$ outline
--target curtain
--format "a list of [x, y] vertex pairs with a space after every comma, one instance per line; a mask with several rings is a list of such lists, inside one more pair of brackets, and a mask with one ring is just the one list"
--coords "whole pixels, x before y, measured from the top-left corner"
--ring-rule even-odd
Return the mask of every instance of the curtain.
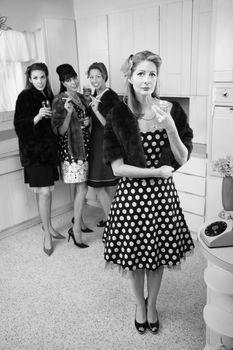
[[41, 30], [40, 29], [34, 32], [20, 32], [12, 30], [2, 31], [0, 33], [0, 112], [9, 111], [14, 110], [16, 101], [18, 94], [22, 91], [25, 86], [25, 77], [24, 73], [27, 66], [36, 61], [45, 61], [43, 39]]

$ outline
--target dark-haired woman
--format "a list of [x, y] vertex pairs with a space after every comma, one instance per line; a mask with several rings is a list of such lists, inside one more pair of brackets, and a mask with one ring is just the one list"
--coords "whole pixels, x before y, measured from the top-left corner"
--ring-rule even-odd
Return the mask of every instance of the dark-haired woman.
[[174, 171], [188, 160], [192, 149], [193, 132], [188, 123], [186, 114], [178, 103], [164, 102], [160, 101], [157, 89], [161, 57], [149, 51], [142, 51], [128, 57], [122, 67], [127, 82], [127, 98], [112, 110], [105, 127], [104, 148], [105, 163], [111, 164], [114, 174], [121, 177], [117, 187], [115, 197], [112, 203], [110, 214], [104, 231], [103, 238], [105, 245], [104, 255], [107, 265], [117, 266], [125, 273], [129, 273], [136, 300], [135, 327], [140, 334], [144, 334], [148, 330], [155, 335], [159, 329], [159, 320], [157, 310], [157, 299], [163, 274], [164, 267], [171, 268], [179, 267], [181, 262], [194, 247], [190, 232], [186, 223], [172, 176]]
[[90, 143], [89, 174], [87, 184], [94, 189], [97, 197], [103, 209], [105, 217], [101, 220], [97, 226], [101, 227], [105, 226], [105, 223], [108, 216], [111, 204], [112, 190], [118, 181], [116, 177], [114, 176], [111, 168], [106, 166], [103, 160], [103, 143], [104, 129], [107, 115], [113, 106], [119, 103], [119, 97], [113, 90], [106, 86], [106, 83], [108, 79], [108, 75], [106, 67], [102, 62], [95, 62], [90, 65], [87, 71], [87, 75], [93, 88], [95, 89], [94, 94], [92, 98], [91, 107], [93, 111], [92, 118], [92, 125]]
[[82, 218], [82, 213], [87, 191], [88, 160], [89, 146], [89, 122], [88, 109], [84, 97], [78, 92], [79, 82], [77, 74], [71, 65], [67, 64], [63, 64], [57, 67], [56, 71], [59, 77], [60, 83], [60, 93], [54, 98], [52, 108], [52, 126], [54, 131], [59, 137], [59, 153], [61, 176], [64, 183], [69, 184], [74, 184], [74, 226], [68, 230], [69, 239], [72, 238], [74, 244], [80, 248], [86, 248], [89, 246], [82, 242], [82, 232], [91, 232], [91, 230], [85, 227]]
[[58, 171], [57, 167], [58, 163], [58, 145], [57, 138], [54, 134], [51, 127], [51, 118], [52, 114], [51, 107], [53, 96], [50, 86], [48, 75], [48, 67], [43, 63], [34, 63], [26, 69], [26, 87], [19, 95], [17, 99], [14, 118], [14, 125], [19, 141], [19, 147], [21, 163], [24, 169], [24, 180], [36, 194], [39, 213], [41, 218], [44, 235], [43, 249], [46, 254], [50, 256], [53, 251], [52, 237], [58, 239], [66, 238], [54, 230], [51, 221], [51, 211], [52, 191], [54, 187], [54, 182], [59, 179]]

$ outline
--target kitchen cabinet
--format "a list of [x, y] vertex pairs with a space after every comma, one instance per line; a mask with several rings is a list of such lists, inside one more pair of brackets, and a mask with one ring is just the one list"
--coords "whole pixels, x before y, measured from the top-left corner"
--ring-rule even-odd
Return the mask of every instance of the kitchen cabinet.
[[159, 6], [149, 6], [137, 9], [131, 9], [126, 11], [110, 14], [108, 16], [108, 33], [109, 51], [110, 73], [110, 84], [113, 89], [120, 94], [125, 93], [125, 79], [120, 70], [122, 64], [129, 55], [144, 50], [148, 50], [159, 53]]
[[192, 27], [192, 35], [191, 74], [191, 88], [190, 95], [205, 96], [209, 95], [210, 71], [211, 47], [212, 23], [212, 0], [193, 0]]
[[78, 18], [76, 27], [77, 29], [78, 54], [79, 60], [79, 75], [80, 83], [81, 87], [86, 84], [90, 85], [86, 74], [88, 67], [94, 62], [103, 62], [106, 66], [109, 72], [108, 42], [107, 17], [105, 14], [100, 16], [91, 17], [79, 19]]
[[[23, 170], [20, 163], [19, 155], [16, 154], [11, 156], [2, 158], [0, 160], [0, 193], [1, 191], [0, 204], [1, 209], [0, 214], [0, 239], [9, 234], [15, 233], [23, 229], [28, 228], [40, 222], [40, 219], [38, 213], [35, 194], [24, 184]], [[57, 181], [55, 187], [53, 194], [52, 209], [52, 217], [68, 211], [72, 209], [73, 205], [72, 193], [70, 187], [66, 185], [61, 181]]]
[[109, 53], [111, 84], [112, 88], [122, 94], [125, 90], [124, 79], [120, 75], [120, 67], [124, 60], [132, 53], [147, 49], [160, 54], [163, 62], [161, 67], [160, 76], [160, 94], [164, 96], [186, 96], [190, 94], [191, 60], [192, 17], [192, 0], [182, 0], [169, 2], [165, 4], [161, 2], [157, 5], [152, 7], [147, 6], [142, 9], [134, 9], [122, 12], [110, 14], [108, 18], [109, 42]]
[[193, 142], [195, 143], [202, 144], [206, 144], [207, 142], [207, 121], [208, 109], [207, 111], [208, 105], [208, 97], [206, 96], [191, 96], [189, 102], [190, 100], [189, 107], [189, 122], [194, 134]]
[[47, 57], [50, 75], [50, 79], [52, 88], [54, 94], [58, 93], [60, 89], [60, 84], [56, 70], [57, 66], [61, 64], [68, 63], [72, 65], [77, 72], [78, 70], [78, 62], [77, 47], [75, 27], [75, 20], [65, 19], [45, 18], [44, 22], [45, 32], [45, 41]]
[[198, 230], [201, 225], [203, 225], [205, 218], [205, 210], [206, 188], [206, 159], [197, 157], [191, 157], [188, 162], [175, 172], [173, 176], [174, 180], [186, 221], [193, 235], [197, 235]]
[[209, 71], [211, 32], [212, 0], [182, 0], [158, 1], [154, 4], [149, 4], [142, 0], [133, 7], [131, 2], [123, 9], [118, 10], [109, 8], [102, 16], [99, 7], [97, 12], [98, 16], [90, 17], [88, 13], [82, 18], [77, 18], [77, 33], [80, 79], [82, 86], [86, 80], [85, 72], [89, 64], [94, 61], [103, 61], [109, 70], [109, 85], [120, 94], [125, 93], [125, 80], [120, 68], [125, 59], [131, 54], [143, 50], [150, 50], [161, 55], [163, 61], [160, 73], [160, 95], [172, 97], [193, 95], [202, 96], [207, 96], [209, 92]]
[[188, 0], [186, 1], [178, 1], [169, 3], [160, 3], [160, 51], [159, 51], [163, 61], [160, 74], [160, 94], [164, 96], [186, 96], [190, 94], [191, 60], [192, 26], [192, 0]]
[[122, 72], [120, 70], [121, 66], [127, 57], [132, 53], [134, 53], [133, 40], [133, 18], [132, 11], [128, 11], [126, 12], [110, 14], [108, 17], [108, 33], [109, 51], [110, 69], [109, 73], [110, 77], [110, 85], [112, 89], [121, 94], [125, 93], [125, 79]]
[[207, 179], [207, 186], [206, 191], [207, 189], [206, 206], [206, 220], [211, 220], [215, 218], [218, 218], [218, 215], [223, 208], [222, 205], [222, 199], [221, 195], [222, 187], [222, 179], [221, 177], [213, 176], [208, 176]]
[[214, 81], [229, 81], [233, 81], [233, 42], [232, 38], [233, 28], [233, 22], [232, 18], [233, 10], [233, 0], [214, 0], [213, 12], [214, 34], [215, 39], [214, 46]]

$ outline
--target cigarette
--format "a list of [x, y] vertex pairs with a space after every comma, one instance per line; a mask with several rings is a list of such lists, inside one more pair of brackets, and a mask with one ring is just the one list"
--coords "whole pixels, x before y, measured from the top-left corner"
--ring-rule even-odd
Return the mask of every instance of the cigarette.
[[92, 100], [100, 103], [101, 101], [93, 96], [91, 96], [91, 98]]

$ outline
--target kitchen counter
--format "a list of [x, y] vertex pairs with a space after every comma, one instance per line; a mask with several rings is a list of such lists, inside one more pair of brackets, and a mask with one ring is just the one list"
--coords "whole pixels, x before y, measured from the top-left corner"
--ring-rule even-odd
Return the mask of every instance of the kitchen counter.
[[206, 346], [204, 350], [216, 349], [217, 344], [223, 343], [228, 345], [229, 349], [233, 348], [233, 247], [209, 248], [207, 246], [200, 237], [201, 228], [198, 233], [198, 241], [203, 254], [207, 260], [208, 265], [204, 273], [204, 278], [207, 288], [207, 302], [203, 311], [203, 315], [206, 325]]

